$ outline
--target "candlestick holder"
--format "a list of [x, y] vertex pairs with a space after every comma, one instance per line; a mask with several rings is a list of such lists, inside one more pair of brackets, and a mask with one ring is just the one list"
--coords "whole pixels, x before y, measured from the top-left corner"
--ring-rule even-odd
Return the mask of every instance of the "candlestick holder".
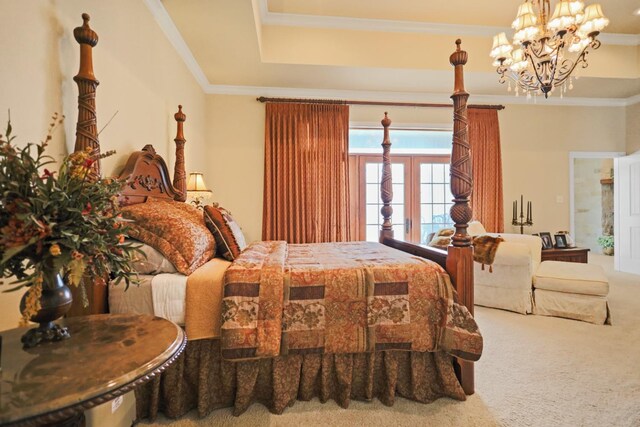
[[521, 195], [520, 206], [520, 212], [519, 216], [517, 215], [518, 209], [518, 202], [516, 199], [513, 203], [513, 211], [512, 226], [520, 226], [520, 233], [524, 235], [524, 226], [533, 226], [532, 215], [532, 205], [531, 200], [527, 202], [526, 218], [523, 211], [524, 205], [524, 200], [523, 195]]

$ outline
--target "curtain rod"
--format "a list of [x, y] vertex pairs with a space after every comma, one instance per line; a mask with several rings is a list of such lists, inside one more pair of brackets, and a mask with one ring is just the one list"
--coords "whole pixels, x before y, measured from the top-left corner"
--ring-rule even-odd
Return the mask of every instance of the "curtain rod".
[[[304, 103], [327, 104], [352, 105], [365, 105], [388, 106], [413, 107], [451, 108], [454, 106], [452, 104], [436, 103], [421, 103], [399, 102], [369, 101], [342, 100], [320, 99], [288, 98], [279, 98], [259, 97], [255, 99], [262, 103], [268, 102], [277, 103]], [[492, 109], [501, 110], [505, 109], [505, 105], [492, 105], [470, 104], [469, 103], [468, 108], [483, 109]]]

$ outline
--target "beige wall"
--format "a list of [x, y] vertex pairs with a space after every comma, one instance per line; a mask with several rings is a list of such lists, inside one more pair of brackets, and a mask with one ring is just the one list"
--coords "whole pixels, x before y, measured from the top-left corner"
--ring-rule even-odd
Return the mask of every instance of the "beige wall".
[[640, 150], [640, 103], [636, 103], [626, 108], [626, 151], [628, 155]]
[[258, 103], [254, 96], [238, 96], [212, 95], [207, 98], [207, 136], [209, 156], [205, 177], [206, 182], [213, 192], [213, 200], [229, 210], [242, 228], [248, 242], [261, 239], [262, 221], [262, 206], [264, 159], [264, 104]]
[[[130, 152], [150, 143], [173, 165], [173, 140], [176, 131], [173, 116], [179, 103], [183, 104], [187, 119], [185, 132], [187, 140], [186, 162], [189, 170], [204, 169], [207, 164], [205, 137], [205, 96], [142, 2], [123, 0], [66, 0], [62, 1], [40, 0], [1, 0], [3, 23], [0, 27], [0, 48], [3, 64], [0, 69], [0, 128], [4, 134], [7, 110], [11, 109], [12, 124], [20, 144], [39, 140], [46, 131], [51, 113], [58, 111], [66, 115], [65, 127], [58, 130], [50, 147], [50, 154], [57, 158], [64, 156], [73, 145], [77, 112], [77, 87], [71, 78], [78, 72], [79, 48], [72, 34], [73, 28], [82, 24], [81, 13], [86, 12], [92, 16], [90, 24], [100, 37], [94, 52], [95, 73], [100, 83], [97, 90], [98, 129], [102, 128], [114, 113], [119, 113], [100, 135], [102, 149], [117, 149], [117, 155], [103, 161], [103, 173], [112, 175], [121, 167]], [[0, 298], [0, 330], [16, 326], [18, 315], [17, 303], [21, 293], [1, 293]]]
[[[511, 203], [522, 194], [534, 204], [534, 225], [527, 232], [569, 230], [569, 151], [625, 151], [625, 108], [567, 107], [509, 105], [499, 113], [503, 159], [506, 232], [520, 232], [509, 224], [511, 217]], [[208, 140], [213, 153], [207, 175], [208, 184], [214, 189], [214, 198], [232, 211], [245, 231], [249, 240], [258, 240], [261, 234], [263, 171], [264, 106], [251, 97], [241, 97], [210, 95], [208, 99]], [[452, 112], [449, 108], [435, 109], [389, 107], [353, 106], [349, 117], [352, 122], [377, 124], [382, 119], [384, 111], [388, 111], [394, 126], [405, 124], [451, 125]]]
[[[501, 138], [502, 142], [505, 209], [505, 223], [511, 218], [511, 202], [524, 193], [525, 200], [532, 200], [534, 212], [533, 218], [534, 226], [529, 228], [528, 232], [569, 230], [569, 151], [625, 152], [625, 120], [623, 107], [608, 108], [598, 107], [508, 106], [500, 115]], [[505, 231], [516, 231], [515, 227], [505, 224]]]

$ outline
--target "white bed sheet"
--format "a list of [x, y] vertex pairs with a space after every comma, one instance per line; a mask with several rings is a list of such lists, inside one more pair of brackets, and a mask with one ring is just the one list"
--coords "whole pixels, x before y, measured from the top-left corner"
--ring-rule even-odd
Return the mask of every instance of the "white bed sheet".
[[160, 274], [156, 275], [139, 275], [140, 285], [131, 285], [127, 291], [122, 283], [118, 285], [109, 284], [109, 312], [118, 314], [122, 313], [147, 314], [154, 315], [168, 319], [180, 325], [184, 325], [187, 276], [180, 274]]

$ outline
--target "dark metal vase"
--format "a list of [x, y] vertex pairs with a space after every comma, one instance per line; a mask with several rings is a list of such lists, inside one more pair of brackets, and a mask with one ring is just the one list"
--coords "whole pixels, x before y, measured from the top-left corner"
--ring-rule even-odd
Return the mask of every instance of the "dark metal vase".
[[[46, 274], [43, 275], [42, 294], [40, 299], [41, 307], [39, 311], [30, 318], [30, 320], [39, 324], [39, 326], [28, 331], [22, 336], [21, 340], [25, 348], [30, 348], [44, 342], [57, 341], [69, 338], [70, 335], [66, 327], [62, 327], [54, 323], [55, 320], [63, 316], [71, 307], [73, 300], [72, 294], [70, 290], [64, 282], [60, 274], [56, 273]], [[22, 313], [26, 306], [26, 300], [27, 292], [20, 301], [20, 309]]]

